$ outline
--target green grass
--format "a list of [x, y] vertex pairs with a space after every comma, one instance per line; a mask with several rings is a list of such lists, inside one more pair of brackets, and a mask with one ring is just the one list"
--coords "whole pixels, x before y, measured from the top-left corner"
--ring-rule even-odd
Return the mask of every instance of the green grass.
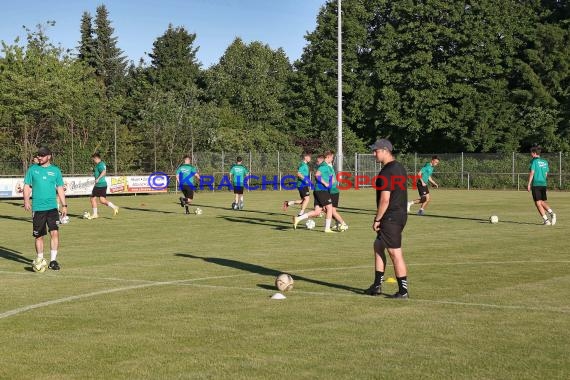
[[[411, 215], [404, 233], [404, 253], [408, 265], [411, 299], [403, 302], [359, 294], [373, 279], [373, 257], [371, 249], [375, 234], [371, 231], [374, 203], [372, 190], [342, 192], [340, 211], [351, 228], [346, 232], [332, 235], [322, 233], [323, 219], [317, 219], [317, 230], [292, 230], [291, 216], [297, 209], [281, 212], [281, 202], [295, 192], [254, 192], [247, 194], [245, 211], [230, 211], [231, 193], [198, 193], [195, 201], [204, 211], [204, 215], [183, 215], [174, 195], [111, 197], [122, 209], [115, 219], [108, 208], [100, 209], [101, 219], [89, 221], [77, 218], [88, 208], [88, 199], [69, 199], [71, 223], [61, 228], [60, 272], [31, 273], [29, 262], [34, 256], [30, 217], [21, 207], [21, 201], [0, 201], [0, 350], [2, 379], [72, 379], [299, 378], [314, 379], [447, 378], [502, 379], [568, 378], [570, 371], [570, 259], [567, 241], [570, 212], [570, 193], [548, 193], [559, 219], [554, 227], [542, 227], [528, 192], [436, 191], [426, 217]], [[289, 271], [295, 278], [295, 289], [282, 301], [270, 300], [275, 274]], [[493, 226], [486, 221], [491, 214], [499, 215], [500, 223]], [[385, 292], [394, 292], [397, 286], [388, 284]]]

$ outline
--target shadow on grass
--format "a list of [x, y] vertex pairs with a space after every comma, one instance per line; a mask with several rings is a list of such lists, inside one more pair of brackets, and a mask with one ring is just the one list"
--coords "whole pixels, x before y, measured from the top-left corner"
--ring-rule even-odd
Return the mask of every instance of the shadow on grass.
[[[411, 214], [408, 216], [414, 216], [424, 218], [439, 218], [457, 220], [465, 220], [476, 221], [482, 223], [490, 223], [488, 217], [487, 219], [470, 217], [460, 217], [454, 216], [438, 215], [426, 214], [422, 216], [420, 216], [416, 214]], [[523, 222], [512, 221], [506, 220], [500, 220], [500, 223], [506, 223], [524, 225], [538, 225], [537, 223]]]
[[[255, 264], [230, 259], [211, 257], [202, 257], [185, 253], [176, 253], [175, 256], [193, 259], [199, 259], [209, 263], [227, 267], [237, 269], [256, 274], [275, 277], [283, 272], [275, 269], [269, 268]], [[353, 287], [345, 285], [328, 282], [294, 274], [295, 273], [289, 273], [295, 280], [308, 282], [310, 283], [351, 292], [359, 294], [363, 294], [363, 289]], [[275, 290], [275, 287], [264, 284], [259, 284], [256, 286], [266, 289]]]
[[250, 217], [232, 216], [218, 216], [218, 217], [230, 222], [252, 224], [269, 226], [276, 230], [285, 230], [292, 229], [292, 222], [287, 222], [280, 220], [261, 218]]
[[28, 222], [26, 223], [31, 223], [32, 221], [31, 215], [25, 217], [21, 217], [8, 215], [0, 215], [0, 219], [6, 219], [10, 220]]
[[[26, 257], [22, 255], [22, 253], [3, 246], [0, 246], [0, 257], [7, 260], [14, 261], [18, 263], [26, 264], [31, 265], [33, 260]], [[31, 266], [30, 267], [26, 267], [26, 270], [32, 270]]]
[[144, 208], [130, 207], [124, 206], [120, 208], [122, 209], [134, 211], [138, 211], [149, 212], [167, 214], [178, 214], [178, 213], [170, 211], [159, 210], [157, 209]]

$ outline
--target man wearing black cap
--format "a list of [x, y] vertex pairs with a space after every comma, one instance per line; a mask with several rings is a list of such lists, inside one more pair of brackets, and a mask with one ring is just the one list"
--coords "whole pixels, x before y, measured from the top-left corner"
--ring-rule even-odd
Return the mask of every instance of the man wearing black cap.
[[398, 285], [398, 292], [388, 298], [408, 299], [407, 270], [402, 249], [402, 232], [407, 221], [407, 173], [404, 167], [396, 160], [392, 153], [393, 149], [391, 142], [385, 139], [380, 139], [370, 147], [377, 161], [382, 164], [382, 168], [376, 179], [374, 186], [376, 190], [376, 201], [377, 209], [372, 228], [377, 234], [377, 238], [374, 243], [375, 263], [375, 278], [373, 284], [364, 292], [369, 295], [376, 296], [382, 293], [382, 286], [386, 264], [385, 250], [387, 250], [393, 263]]
[[[51, 239], [50, 243], [51, 251], [50, 262], [48, 268], [54, 270], [59, 270], [60, 266], [56, 260], [57, 256], [59, 243], [58, 224], [60, 217], [58, 212], [56, 199], [58, 197], [62, 208], [61, 217], [67, 216], [67, 208], [63, 186], [64, 185], [60, 169], [56, 166], [51, 164], [51, 151], [45, 147], [40, 147], [37, 153], [38, 164], [30, 166], [25, 176], [24, 185], [24, 207], [27, 211], [32, 210], [33, 216], [33, 235], [35, 238], [35, 245], [37, 256], [36, 261], [43, 260], [44, 246], [43, 236], [47, 235], [46, 228], [46, 224], [49, 229]], [[33, 204], [30, 203], [30, 198], [32, 191], [33, 187]]]

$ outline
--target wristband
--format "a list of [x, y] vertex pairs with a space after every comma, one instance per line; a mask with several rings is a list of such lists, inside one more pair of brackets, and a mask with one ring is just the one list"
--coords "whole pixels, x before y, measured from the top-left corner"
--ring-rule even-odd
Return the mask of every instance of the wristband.
[[380, 220], [376, 220], [375, 218], [374, 222], [378, 223], [382, 221]]
[[69, 207], [66, 205], [61, 205], [61, 207]]

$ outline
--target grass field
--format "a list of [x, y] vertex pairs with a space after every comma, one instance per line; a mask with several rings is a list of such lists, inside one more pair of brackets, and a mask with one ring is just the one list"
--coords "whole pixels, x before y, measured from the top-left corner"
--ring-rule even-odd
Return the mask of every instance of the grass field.
[[[175, 379], [200, 378], [381, 379], [385, 378], [460, 379], [566, 379], [570, 377], [570, 250], [567, 242], [570, 223], [570, 193], [549, 193], [550, 202], [559, 216], [557, 226], [542, 227], [528, 192], [458, 191], [435, 190], [427, 217], [410, 216], [404, 235], [404, 253], [409, 267], [410, 300], [402, 301], [361, 295], [373, 278], [373, 258], [371, 248], [375, 235], [371, 230], [375, 194], [370, 190], [342, 192], [340, 210], [350, 227], [345, 233], [322, 234], [323, 219], [317, 219], [317, 230], [292, 229], [291, 216], [297, 209], [281, 212], [281, 202], [297, 192], [253, 192], [246, 195], [245, 211], [230, 211], [231, 193], [198, 193], [195, 201], [204, 211], [204, 215], [184, 215], [175, 194], [111, 198], [122, 209], [115, 219], [108, 208], [100, 209], [101, 219], [88, 221], [78, 218], [89, 207], [87, 198], [69, 199], [71, 222], [61, 228], [60, 272], [30, 273], [30, 263], [34, 256], [30, 217], [17, 201], [0, 201], [0, 379]], [[283, 301], [271, 300], [274, 277], [280, 272], [292, 273], [296, 287]], [[493, 226], [486, 221], [491, 214], [499, 215], [500, 223]], [[396, 285], [386, 284], [386, 293], [394, 293]]]

